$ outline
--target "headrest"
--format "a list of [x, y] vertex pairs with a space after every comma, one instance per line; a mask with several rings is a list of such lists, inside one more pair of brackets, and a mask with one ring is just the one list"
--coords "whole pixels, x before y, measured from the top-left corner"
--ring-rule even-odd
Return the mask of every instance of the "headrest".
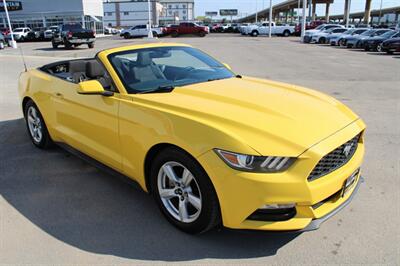
[[70, 61], [69, 64], [69, 72], [72, 73], [81, 72], [85, 72], [86, 70], [86, 61], [80, 60], [76, 60], [74, 61]]
[[138, 54], [138, 57], [137, 62], [139, 66], [146, 66], [151, 65], [152, 61], [152, 60], [150, 56], [150, 52], [142, 52]]
[[105, 75], [105, 72], [103, 66], [96, 60], [91, 60], [86, 63], [86, 76], [90, 78], [97, 78]]

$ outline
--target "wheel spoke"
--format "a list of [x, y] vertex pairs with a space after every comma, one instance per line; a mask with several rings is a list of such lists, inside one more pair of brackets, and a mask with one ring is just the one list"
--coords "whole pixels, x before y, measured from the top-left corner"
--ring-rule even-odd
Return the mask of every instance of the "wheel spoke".
[[32, 111], [32, 115], [35, 120], [36, 120], [38, 116], [37, 115], [36, 109], [35, 108], [31, 108]]
[[29, 116], [28, 114], [28, 122], [33, 124], [35, 121], [30, 114]]
[[185, 221], [187, 220], [189, 216], [188, 215], [187, 208], [187, 204], [185, 200], [180, 200], [179, 203], [179, 216], [181, 221]]
[[160, 189], [160, 197], [167, 199], [174, 198], [172, 197], [177, 197], [177, 195], [175, 193], [175, 189]]
[[193, 177], [189, 170], [188, 170], [185, 168], [183, 172], [182, 179], [183, 186], [185, 187], [189, 186], [189, 185], [193, 179]]
[[164, 165], [163, 168], [164, 173], [165, 173], [170, 180], [176, 183], [179, 183], [179, 181], [172, 167], [173, 166], [168, 165]]
[[42, 136], [42, 133], [40, 129], [38, 128], [36, 132], [38, 140], [41, 140]]
[[201, 199], [193, 194], [194, 193], [188, 193], [188, 200], [190, 204], [198, 210], [202, 209], [201, 208]]

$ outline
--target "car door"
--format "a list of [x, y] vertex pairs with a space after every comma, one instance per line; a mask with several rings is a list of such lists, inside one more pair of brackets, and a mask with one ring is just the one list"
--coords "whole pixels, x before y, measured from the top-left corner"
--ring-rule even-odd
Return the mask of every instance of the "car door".
[[114, 96], [108, 97], [97, 95], [83, 95], [77, 93], [78, 84], [55, 77], [53, 84], [54, 92], [52, 96], [53, 102], [55, 107], [56, 129], [63, 142], [105, 164], [117, 170], [121, 170], [121, 156], [119, 140], [118, 115], [120, 96], [116, 92]]

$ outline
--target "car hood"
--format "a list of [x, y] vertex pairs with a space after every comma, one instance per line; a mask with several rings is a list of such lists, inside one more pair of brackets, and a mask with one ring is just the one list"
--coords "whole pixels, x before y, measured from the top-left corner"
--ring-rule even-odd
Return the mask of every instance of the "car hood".
[[320, 30], [316, 30], [315, 29], [311, 30], [306, 30], [305, 33], [308, 34], [314, 34], [320, 32]]
[[386, 40], [387, 38], [379, 36], [373, 36], [375, 37], [370, 37], [365, 39], [365, 41], [379, 41]]
[[269, 155], [298, 156], [307, 149], [355, 121], [359, 118], [344, 105], [331, 97], [312, 90], [277, 82], [247, 77], [242, 77], [196, 84], [177, 88], [172, 93], [142, 94], [138, 97], [151, 101], [155, 108], [160, 108], [209, 125], [223, 131], [242, 143], [246, 144], [262, 155]]

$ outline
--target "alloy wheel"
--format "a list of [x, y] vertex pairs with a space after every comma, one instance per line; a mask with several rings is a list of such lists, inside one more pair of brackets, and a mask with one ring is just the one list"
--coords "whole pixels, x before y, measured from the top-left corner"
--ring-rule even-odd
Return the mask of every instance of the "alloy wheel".
[[38, 111], [32, 106], [28, 108], [27, 115], [27, 119], [29, 130], [30, 133], [33, 139], [36, 143], [40, 143], [43, 137], [43, 131], [42, 122], [39, 115], [38, 116]]
[[195, 177], [186, 167], [179, 163], [174, 161], [167, 162], [160, 168], [157, 179], [157, 185], [160, 198], [164, 207], [173, 218], [183, 223], [190, 223], [195, 221], [200, 215], [202, 207], [202, 198], [200, 188]]
[[378, 44], [376, 48], [377, 53], [378, 52], [382, 52], [382, 44]]

